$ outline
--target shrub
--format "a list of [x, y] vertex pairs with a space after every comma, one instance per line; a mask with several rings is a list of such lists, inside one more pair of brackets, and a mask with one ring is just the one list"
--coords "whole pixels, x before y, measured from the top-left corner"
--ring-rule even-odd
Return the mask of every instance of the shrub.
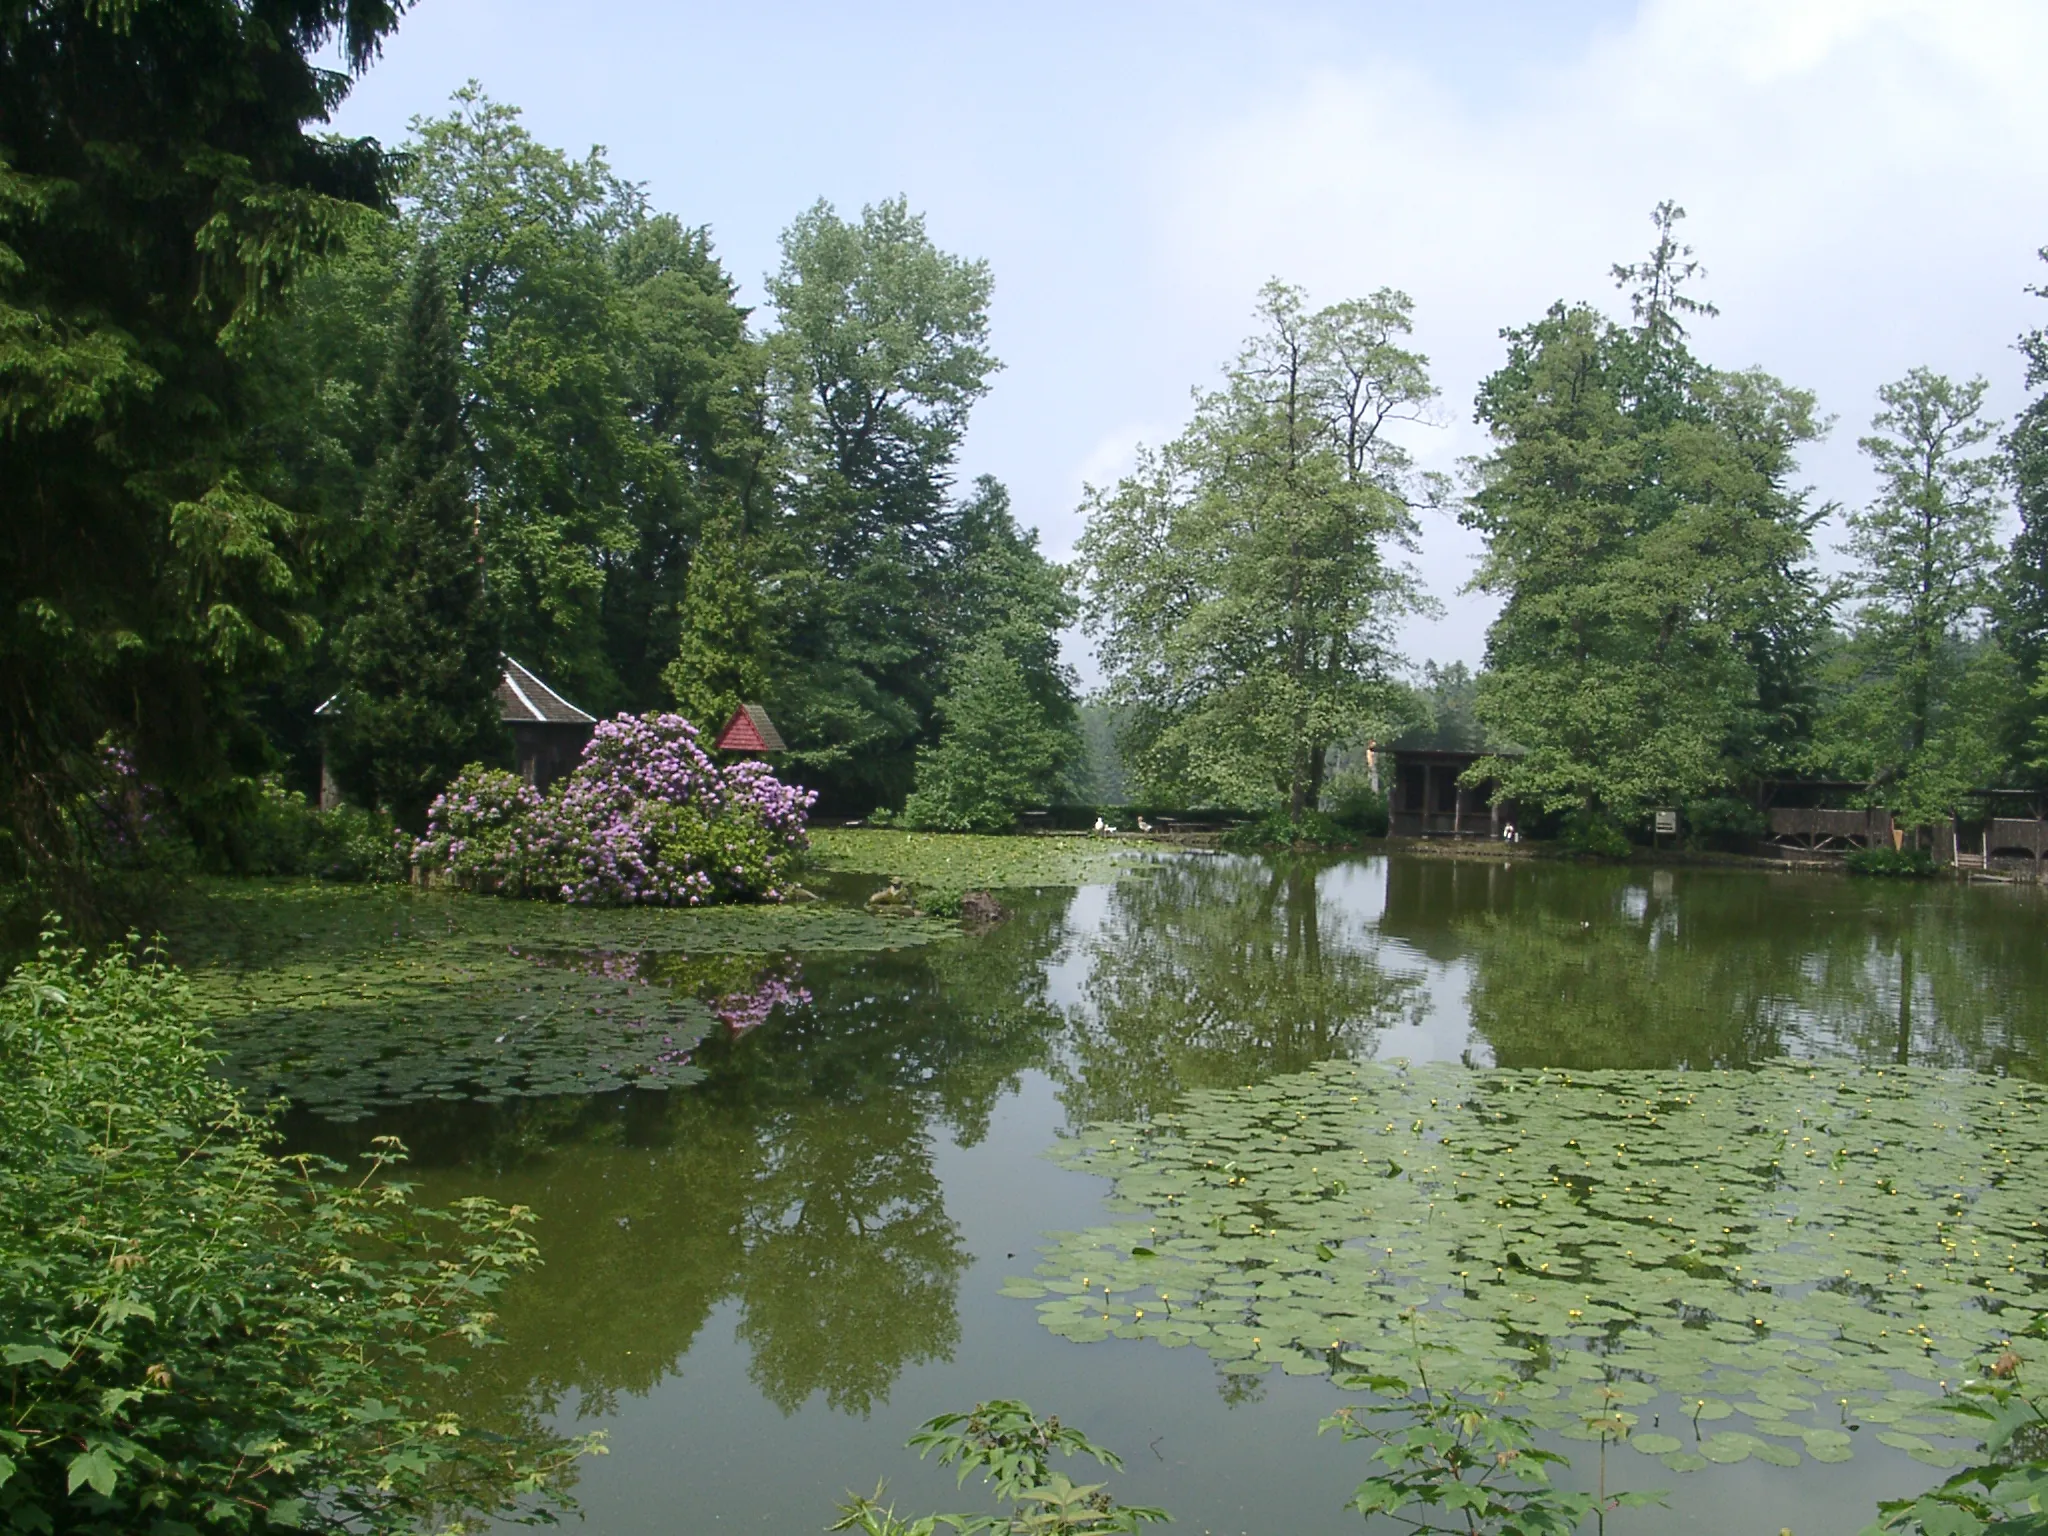
[[338, 882], [402, 882], [409, 874], [410, 843], [387, 815], [347, 805], [326, 812], [311, 805], [303, 794], [285, 787], [275, 775], [258, 780], [254, 802], [236, 823], [232, 850], [234, 867], [241, 873], [264, 875], [311, 875]]
[[302, 1524], [380, 1534], [446, 1528], [451, 1512], [507, 1513], [534, 1502], [562, 1504], [575, 1446], [549, 1436], [481, 1436], [426, 1401], [428, 1376], [455, 1368], [449, 1350], [488, 1343], [489, 1300], [505, 1278], [535, 1262], [525, 1211], [474, 1199], [442, 1212], [412, 1206], [405, 1186], [382, 1177], [401, 1152], [382, 1142], [365, 1178], [338, 1182], [339, 1164], [276, 1155], [271, 1124], [219, 1076], [181, 980], [154, 958], [115, 951], [96, 964], [50, 945], [0, 989], [0, 1359], [0, 1516], [13, 1528], [80, 1532], [263, 1531]]
[[540, 877], [536, 840], [543, 797], [516, 774], [473, 764], [465, 767], [430, 806], [428, 834], [413, 850], [420, 867], [436, 871], [460, 888], [481, 893], [524, 894]]
[[679, 715], [622, 716], [598, 725], [577, 769], [542, 798], [514, 776], [471, 765], [430, 808], [428, 835], [415, 848], [422, 868], [441, 873], [466, 889], [599, 905], [700, 905], [724, 900], [779, 899], [789, 865], [807, 846], [806, 819], [815, 795], [780, 781], [764, 764], [751, 760], [723, 770], [699, 747], [697, 729]]
[[1570, 813], [1565, 819], [1561, 840], [1568, 851], [1593, 857], [1619, 859], [1628, 857], [1632, 850], [1630, 841], [1611, 816], [1603, 812], [1582, 809]]
[[1355, 834], [1330, 815], [1320, 811], [1305, 811], [1300, 818], [1291, 818], [1285, 808], [1274, 808], [1257, 819], [1231, 829], [1222, 839], [1224, 846], [1243, 850], [1269, 848], [1316, 847], [1343, 847], [1355, 841]]
[[1850, 850], [1843, 860], [1850, 873], [1862, 876], [1886, 878], [1928, 878], [1937, 874], [1937, 867], [1926, 852], [1917, 848], [1900, 848], [1877, 847]]
[[1343, 775], [1333, 782], [1326, 794], [1330, 815], [1341, 826], [1358, 836], [1378, 838], [1386, 836], [1391, 825], [1387, 799], [1363, 773]]
[[324, 880], [349, 883], [401, 883], [410, 877], [411, 840], [387, 815], [344, 804], [328, 811], [313, 810], [313, 835], [304, 872]]
[[1742, 852], [1768, 832], [1768, 816], [1747, 801], [1731, 796], [1719, 796], [1686, 803], [1682, 813], [1688, 847], [1726, 852]]

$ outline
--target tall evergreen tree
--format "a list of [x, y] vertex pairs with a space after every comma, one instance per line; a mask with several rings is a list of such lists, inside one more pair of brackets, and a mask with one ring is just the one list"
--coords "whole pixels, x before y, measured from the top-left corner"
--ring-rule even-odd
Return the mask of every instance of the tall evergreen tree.
[[914, 790], [905, 804], [905, 821], [914, 826], [991, 830], [1010, 826], [1020, 808], [1056, 798], [1069, 787], [1083, 755], [1074, 674], [1060, 659], [1060, 634], [1078, 615], [1072, 573], [1039, 553], [1036, 534], [1016, 526], [1006, 489], [992, 477], [982, 475], [961, 507], [955, 543], [960, 563], [948, 583], [946, 660], [940, 672], [946, 691], [937, 699], [938, 739], [918, 752]]
[[245, 409], [243, 341], [316, 260], [387, 195], [391, 166], [376, 143], [319, 134], [351, 81], [321, 61], [340, 58], [351, 73], [368, 65], [400, 10], [386, 0], [196, 0], [138, 5], [55, 0], [0, 11], [0, 820], [32, 862], [67, 859], [66, 807], [95, 770], [98, 741], [111, 730], [131, 743], [141, 771], [193, 809], [261, 755], [238, 705], [251, 680], [275, 674], [311, 631], [300, 598], [293, 510], [253, 490], [234, 460]]
[[662, 678], [679, 711], [705, 731], [717, 731], [741, 703], [762, 701], [770, 695], [779, 654], [748, 545], [737, 516], [725, 516], [708, 525], [697, 542], [690, 561], [679, 618], [680, 636], [676, 654]]
[[346, 621], [338, 648], [347, 679], [336, 724], [337, 765], [345, 787], [391, 812], [404, 828], [423, 832], [429, 802], [464, 764], [501, 757], [505, 738], [494, 696], [501, 672], [499, 635], [486, 597], [483, 549], [473, 495], [473, 452], [463, 420], [458, 350], [444, 273], [435, 246], [421, 248], [411, 274], [402, 332], [393, 345], [381, 403], [389, 437], [365, 505], [365, 519], [382, 534], [384, 569], [365, 609]]

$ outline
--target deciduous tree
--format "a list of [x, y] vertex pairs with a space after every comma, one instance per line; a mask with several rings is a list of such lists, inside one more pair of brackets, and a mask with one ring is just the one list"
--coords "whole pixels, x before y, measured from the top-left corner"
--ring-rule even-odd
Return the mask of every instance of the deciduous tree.
[[1795, 751], [1804, 727], [1803, 671], [1826, 608], [1809, 564], [1810, 532], [1820, 515], [1790, 483], [1798, 447], [1818, 435], [1811, 396], [1756, 370], [1726, 373], [1694, 358], [1680, 316], [1711, 312], [1682, 291], [1698, 267], [1673, 232], [1684, 211], [1665, 203], [1654, 214], [1659, 237], [1647, 263], [1614, 269], [1633, 290], [1634, 326], [1616, 326], [1588, 306], [1557, 304], [1536, 324], [1507, 333], [1508, 359], [1480, 388], [1477, 416], [1493, 438], [1462, 520], [1487, 540], [1475, 586], [1503, 599], [1490, 633], [1477, 711], [1494, 741], [1519, 749], [1480, 764], [1514, 798], [1596, 820], [1631, 820], [1655, 803], [1682, 800], [1769, 770]]
[[1409, 458], [1387, 429], [1395, 422], [1420, 419], [1433, 395], [1424, 358], [1405, 347], [1412, 302], [1393, 291], [1311, 312], [1301, 291], [1273, 281], [1260, 294], [1259, 326], [1218, 390], [1199, 396], [1192, 424], [1165, 449], [1141, 452], [1137, 470], [1109, 491], [1089, 491], [1081, 550], [1089, 581], [1088, 621], [1110, 679], [1109, 699], [1133, 710], [1132, 767], [1151, 800], [1285, 805], [1295, 817], [1317, 805], [1331, 746], [1362, 738], [1397, 705], [1391, 625], [1422, 601], [1398, 555], [1413, 539]]
[[1833, 690], [1823, 745], [1840, 770], [1869, 781], [1872, 793], [1908, 821], [1928, 822], [1953, 812], [1964, 791], [1984, 784], [2000, 768], [1996, 714], [2010, 683], [2008, 660], [1986, 633], [1998, 559], [2004, 461], [1984, 447], [1995, 439], [1998, 425], [1983, 418], [1984, 379], [1956, 383], [1923, 367], [1882, 388], [1871, 433], [1858, 441], [1881, 479], [1877, 500], [1849, 516], [1848, 552], [1856, 562], [1853, 593], [1859, 601], [1846, 642], [1832, 661]]
[[895, 803], [909, 786], [914, 748], [930, 724], [946, 630], [941, 596], [957, 561], [958, 506], [951, 499], [953, 463], [970, 411], [999, 365], [987, 348], [989, 267], [941, 252], [903, 198], [864, 208], [858, 221], [846, 220], [822, 201], [797, 219], [782, 237], [782, 263], [767, 285], [780, 323], [768, 340], [776, 412], [789, 472], [784, 571], [776, 582], [787, 606], [791, 661], [776, 701], [778, 718], [787, 722], [793, 761], [847, 803]]

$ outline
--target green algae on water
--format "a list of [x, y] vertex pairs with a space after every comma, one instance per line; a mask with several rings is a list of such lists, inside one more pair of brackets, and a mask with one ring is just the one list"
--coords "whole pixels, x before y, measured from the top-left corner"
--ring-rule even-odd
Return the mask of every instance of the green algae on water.
[[1088, 1129], [1054, 1154], [1064, 1165], [1114, 1178], [1113, 1208], [1133, 1219], [1056, 1238], [1034, 1280], [1011, 1280], [1005, 1293], [1039, 1298], [1042, 1321], [1067, 1339], [1138, 1338], [1203, 1348], [1226, 1374], [1406, 1375], [1423, 1350], [1435, 1382], [1475, 1390], [1506, 1382], [1536, 1421], [1569, 1436], [1589, 1436], [1588, 1416], [1616, 1412], [1638, 1431], [1633, 1444], [1678, 1470], [1743, 1461], [1847, 1460], [1859, 1440], [1877, 1439], [1936, 1467], [1960, 1464], [1957, 1422], [1936, 1410], [1945, 1392], [2008, 1346], [2030, 1363], [2048, 1359], [2048, 1346], [2025, 1332], [2048, 1312], [2048, 1236], [2039, 1194], [2048, 1178], [2048, 1091], [2007, 1080], [1931, 1070], [1778, 1063], [1754, 1072], [1502, 1071], [1332, 1063], [1255, 1087], [1192, 1093], [1172, 1115]]

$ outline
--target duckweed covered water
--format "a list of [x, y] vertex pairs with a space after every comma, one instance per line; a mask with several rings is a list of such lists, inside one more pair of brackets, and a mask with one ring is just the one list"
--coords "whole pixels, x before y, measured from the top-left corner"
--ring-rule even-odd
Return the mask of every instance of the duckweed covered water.
[[[2033, 1232], [2048, 1044], [2048, 903], [2031, 889], [1891, 888], [1818, 877], [1378, 859], [1308, 862], [1188, 856], [1113, 885], [1012, 893], [1013, 918], [984, 934], [870, 918], [850, 903], [776, 913], [584, 915], [525, 905], [366, 897], [357, 905], [231, 886], [171, 936], [228, 1016], [237, 1070], [265, 1088], [301, 1086], [294, 1138], [342, 1152], [385, 1130], [405, 1134], [430, 1197], [482, 1192], [536, 1207], [547, 1268], [506, 1298], [508, 1344], [460, 1387], [468, 1410], [606, 1426], [614, 1452], [583, 1474], [590, 1530], [818, 1530], [843, 1492], [887, 1474], [900, 1509], [961, 1508], [950, 1480], [899, 1449], [920, 1418], [999, 1394], [1058, 1411], [1125, 1455], [1128, 1497], [1173, 1508], [1183, 1529], [1266, 1533], [1363, 1530], [1342, 1508], [1361, 1455], [1313, 1435], [1350, 1373], [1401, 1357], [1400, 1314], [1462, 1370], [1514, 1375], [1590, 1483], [1598, 1448], [1571, 1439], [1593, 1400], [1634, 1417], [1636, 1451], [1609, 1452], [1609, 1484], [1671, 1488], [1674, 1507], [1613, 1522], [1625, 1530], [1854, 1532], [1880, 1497], [1927, 1485], [1957, 1448], [1929, 1409], [1949, 1366], [2016, 1330], [2048, 1260]], [[662, 1079], [639, 1050], [656, 1026], [697, 1040]]]

